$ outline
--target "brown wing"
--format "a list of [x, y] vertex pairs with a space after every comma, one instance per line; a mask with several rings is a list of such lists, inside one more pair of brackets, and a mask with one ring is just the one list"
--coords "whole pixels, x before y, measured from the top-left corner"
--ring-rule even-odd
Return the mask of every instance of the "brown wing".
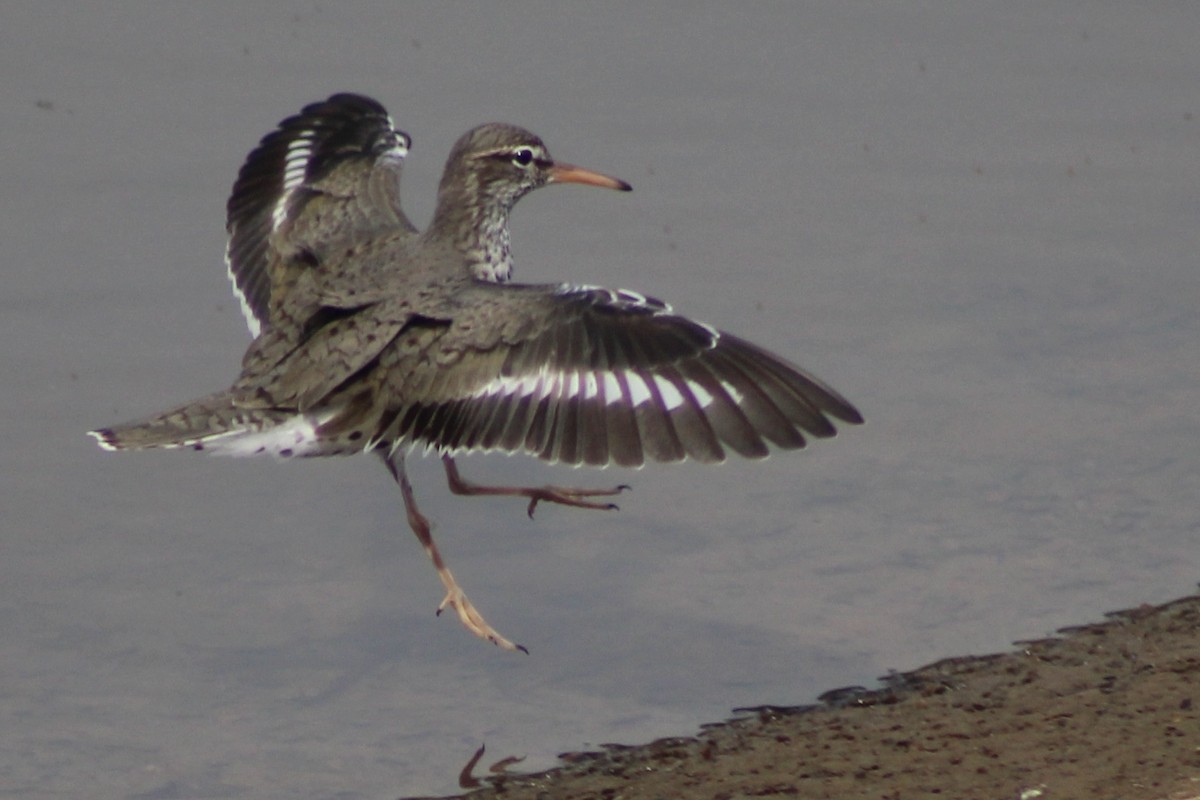
[[412, 318], [408, 302], [402, 297], [356, 309], [321, 309], [310, 318], [306, 329], [297, 331], [269, 327], [253, 343], [243, 359], [243, 372], [232, 388], [236, 404], [242, 407], [256, 407], [305, 411], [317, 406], [351, 378], [374, 366], [381, 353], [390, 348]]
[[404, 373], [404, 386], [396, 389], [410, 399], [398, 409], [382, 440], [417, 442], [448, 452], [479, 450], [525, 451], [549, 461], [577, 464], [634, 466], [650, 461], [677, 461], [688, 457], [705, 462], [723, 461], [727, 448], [752, 459], [766, 456], [769, 443], [788, 450], [805, 446], [805, 436], [828, 437], [836, 433], [831, 417], [850, 423], [862, 422], [860, 414], [847, 400], [809, 374], [749, 342], [677, 315], [661, 302], [632, 293], [590, 288], [479, 285], [472, 288], [437, 346], [441, 364]]
[[227, 263], [230, 278], [253, 334], [268, 323], [273, 297], [290, 278], [291, 268], [303, 269], [321, 256], [324, 249], [359, 233], [388, 230], [415, 231], [399, 206], [399, 183], [401, 166], [412, 140], [396, 128], [384, 107], [372, 99], [352, 94], [336, 94], [324, 101], [307, 106], [299, 114], [285, 119], [250, 153], [240, 171], [227, 205]]

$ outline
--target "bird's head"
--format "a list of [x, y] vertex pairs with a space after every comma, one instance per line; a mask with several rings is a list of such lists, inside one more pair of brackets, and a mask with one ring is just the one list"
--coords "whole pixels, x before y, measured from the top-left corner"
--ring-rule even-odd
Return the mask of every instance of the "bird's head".
[[448, 158], [441, 189], [463, 189], [467, 196], [463, 200], [479, 203], [494, 203], [508, 210], [519, 199], [534, 189], [553, 183], [574, 183], [624, 191], [631, 190], [629, 184], [616, 178], [573, 165], [555, 162], [541, 139], [525, 129], [504, 123], [489, 123], [472, 129], [459, 139]]

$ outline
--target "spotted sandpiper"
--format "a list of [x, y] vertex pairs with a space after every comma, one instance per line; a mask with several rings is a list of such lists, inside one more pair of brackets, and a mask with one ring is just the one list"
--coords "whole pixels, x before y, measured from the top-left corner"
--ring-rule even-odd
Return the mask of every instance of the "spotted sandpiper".
[[550, 182], [630, 189], [623, 181], [553, 160], [541, 140], [519, 127], [496, 123], [479, 126], [459, 139], [447, 160], [432, 223], [417, 234], [398, 205], [399, 166], [410, 142], [375, 101], [355, 95], [337, 95], [286, 120], [250, 154], [229, 204], [230, 271], [254, 328], [262, 328], [243, 360], [242, 372], [231, 388], [143, 420], [91, 432], [107, 450], [181, 447], [233, 455], [328, 456], [370, 451], [380, 456], [401, 488], [410, 525], [432, 560], [448, 593], [438, 610], [451, 605], [469, 630], [509, 650], [521, 649], [493, 629], [472, 605], [440, 557], [404, 470], [404, 453], [418, 444], [441, 454], [453, 492], [528, 498], [530, 514], [539, 501], [591, 508], [614, 508], [611, 503], [587, 499], [615, 494], [622, 488], [592, 490], [557, 487], [481, 487], [463, 481], [452, 458], [461, 453], [496, 450], [570, 464], [638, 466], [648, 460], [721, 462], [729, 451], [752, 458], [836, 434], [831, 418], [854, 424], [863, 420], [852, 404], [814, 377], [750, 342], [674, 314], [666, 304], [633, 292], [561, 285], [504, 284], [511, 271], [508, 216], [517, 199]]
[[[352, 247], [361, 240], [386, 235], [395, 243], [418, 233], [399, 206], [398, 189], [401, 162], [412, 142], [406, 134], [396, 130], [385, 109], [373, 99], [351, 94], [339, 94], [304, 108], [297, 116], [287, 118], [252, 151], [240, 171], [228, 204], [227, 267], [252, 333], [269, 326], [274, 348], [294, 346], [321, 308], [312, 291], [313, 281], [319, 281], [323, 292], [340, 291], [359, 292], [370, 279], [363, 271], [364, 260], [327, 257], [335, 248]], [[539, 500], [592, 508], [615, 508], [615, 504], [590, 501], [583, 498], [615, 494], [617, 490], [585, 490], [556, 487], [518, 487], [480, 486], [463, 480], [451, 454], [441, 456], [452, 492], [462, 495], [516, 495], [528, 498], [530, 516]], [[482, 255], [472, 242], [463, 242], [458, 254], [466, 268], [481, 280], [506, 281], [512, 272], [505, 238], [499, 246], [486, 247]], [[597, 175], [560, 165], [560, 175], [592, 183]], [[612, 185], [601, 175], [600, 185]]]

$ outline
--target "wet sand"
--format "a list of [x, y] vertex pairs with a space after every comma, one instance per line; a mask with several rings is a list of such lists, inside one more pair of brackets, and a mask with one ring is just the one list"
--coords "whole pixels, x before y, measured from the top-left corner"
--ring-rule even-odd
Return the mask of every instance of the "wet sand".
[[607, 745], [603, 751], [562, 754], [563, 766], [539, 774], [493, 773], [481, 779], [485, 787], [469, 795], [473, 798], [595, 800], [654, 798], [838, 797], [887, 799], [937, 796], [959, 798], [1120, 798], [1124, 800], [1200, 798], [1200, 596], [1190, 596], [1157, 607], [1145, 606], [1107, 614], [1104, 622], [1063, 629], [1058, 637], [1020, 643], [1009, 653], [945, 659], [909, 673], [887, 675], [875, 691], [855, 687], [827, 692], [815, 706], [747, 708], [743, 717], [705, 727], [698, 735], [660, 740], [639, 746]]

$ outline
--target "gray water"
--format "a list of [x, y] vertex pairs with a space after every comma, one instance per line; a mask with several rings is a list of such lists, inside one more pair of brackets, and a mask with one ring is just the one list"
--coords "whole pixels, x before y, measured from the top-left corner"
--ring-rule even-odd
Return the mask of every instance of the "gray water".
[[[1115, 3], [967, 4], [945, 2], [682, 7], [436, 4], [27, 4], [0, 9], [0, 197], [6, 283], [0, 317], [3, 410], [0, 698], [0, 793], [16, 797], [179, 798], [209, 797], [374, 798], [448, 790], [475, 746], [543, 768], [557, 751], [685, 733], [744, 704], [809, 702], [820, 692], [949, 655], [996, 650], [1132, 603], [1163, 601], [1193, 589], [1198, 570], [1200, 197], [1200, 6]], [[557, 157], [629, 179], [633, 194], [553, 187], [522, 201], [513, 221], [518, 278], [634, 288], [809, 367], [859, 405], [870, 422], [832, 441], [762, 462], [598, 472], [548, 468], [526, 459], [466, 458], [468, 478], [634, 486], [618, 514], [545, 507], [529, 522], [519, 501], [450, 498], [435, 460], [412, 464], [417, 491], [451, 567], [492, 624], [531, 649], [528, 657], [499, 652], [434, 612], [441, 586], [403, 520], [400, 496], [374, 458], [292, 464], [208, 459], [191, 453], [106, 454], [83, 434], [88, 428], [142, 415], [229, 384], [248, 338], [222, 265], [224, 199], [245, 152], [281, 118], [339, 89], [378, 96], [415, 140], [404, 189], [414, 220], [428, 219], [441, 165], [454, 138], [475, 123], [501, 118], [536, 130]]]

